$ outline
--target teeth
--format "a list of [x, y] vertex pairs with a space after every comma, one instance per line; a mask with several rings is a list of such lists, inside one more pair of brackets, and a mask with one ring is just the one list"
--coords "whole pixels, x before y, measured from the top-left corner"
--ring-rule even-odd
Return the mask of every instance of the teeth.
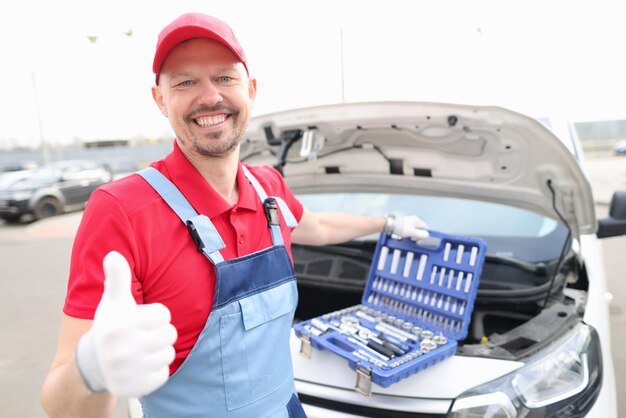
[[195, 119], [196, 123], [201, 126], [204, 127], [215, 125], [221, 123], [226, 119], [226, 115], [217, 115], [215, 116], [208, 116], [200, 117]]

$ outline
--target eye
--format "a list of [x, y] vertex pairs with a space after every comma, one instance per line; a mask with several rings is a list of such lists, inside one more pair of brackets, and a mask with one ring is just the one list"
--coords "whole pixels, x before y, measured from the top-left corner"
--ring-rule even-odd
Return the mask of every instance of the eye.
[[233, 78], [229, 76], [220, 76], [219, 79], [219, 81], [224, 82], [229, 82], [233, 80]]
[[192, 81], [190, 80], [184, 80], [177, 84], [177, 86], [184, 86], [182, 87], [190, 86], [192, 85]]

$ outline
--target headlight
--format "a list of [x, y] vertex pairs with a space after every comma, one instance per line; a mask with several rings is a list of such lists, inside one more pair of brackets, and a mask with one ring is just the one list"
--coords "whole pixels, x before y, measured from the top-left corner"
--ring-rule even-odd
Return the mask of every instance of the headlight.
[[6, 193], [6, 198], [13, 200], [20, 201], [28, 200], [29, 199], [33, 196], [34, 192], [30, 190], [26, 190], [24, 191], [20, 191], [10, 192]]
[[602, 373], [602, 360], [599, 339], [595, 330], [590, 326], [580, 323], [569, 332], [555, 341], [538, 355], [530, 357], [523, 367], [510, 374], [496, 380], [467, 391], [456, 399], [447, 417], [451, 418], [466, 418], [489, 417], [487, 418], [583, 417], [592, 406], [600, 390]]

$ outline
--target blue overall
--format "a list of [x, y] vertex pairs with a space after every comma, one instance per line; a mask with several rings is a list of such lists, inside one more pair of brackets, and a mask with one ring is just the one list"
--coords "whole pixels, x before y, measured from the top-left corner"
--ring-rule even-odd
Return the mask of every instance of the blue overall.
[[289, 343], [291, 328], [298, 296], [293, 267], [285, 247], [278, 223], [277, 203], [288, 225], [295, 226], [297, 222], [281, 198], [268, 198], [262, 187], [247, 169], [242, 166], [245, 174], [264, 204], [273, 246], [226, 262], [218, 251], [226, 246], [209, 218], [196, 212], [178, 189], [156, 169], [150, 168], [138, 172], [162, 197], [187, 226], [199, 249], [215, 267], [216, 285], [212, 310], [198, 339], [185, 361], [162, 388], [140, 399], [145, 418], [198, 418], [217, 417], [240, 418], [297, 418], [306, 417], [295, 391]]

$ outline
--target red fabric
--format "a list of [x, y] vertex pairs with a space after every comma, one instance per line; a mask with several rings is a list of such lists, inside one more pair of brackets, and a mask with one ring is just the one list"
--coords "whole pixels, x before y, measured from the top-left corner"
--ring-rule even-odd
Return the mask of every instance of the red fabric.
[[[126, 256], [133, 273], [132, 290], [137, 303], [162, 303], [171, 310], [173, 325], [177, 328], [179, 336], [175, 344], [176, 358], [170, 369], [171, 373], [177, 369], [191, 350], [204, 326], [212, 306], [215, 284], [215, 271], [209, 260], [198, 251], [184, 224], [146, 181], [136, 174], [127, 177], [101, 187], [93, 193], [88, 203], [76, 236], [72, 253], [67, 294], [63, 312], [72, 317], [92, 319], [103, 290], [102, 258], [110, 251], [115, 250]], [[175, 144], [173, 152], [164, 159], [152, 164], [175, 184], [198, 212], [210, 217], [227, 247], [220, 252], [226, 260], [246, 255], [272, 245], [271, 236], [260, 199], [241, 171], [241, 162], [237, 175], [240, 194], [238, 204], [231, 206], [205, 182], [201, 175], [188, 161]], [[268, 194], [282, 197], [297, 220], [301, 219], [303, 208], [290, 191], [277, 171], [265, 166], [247, 166]], [[290, 231], [281, 216], [281, 227], [286, 247], [291, 258]]]

